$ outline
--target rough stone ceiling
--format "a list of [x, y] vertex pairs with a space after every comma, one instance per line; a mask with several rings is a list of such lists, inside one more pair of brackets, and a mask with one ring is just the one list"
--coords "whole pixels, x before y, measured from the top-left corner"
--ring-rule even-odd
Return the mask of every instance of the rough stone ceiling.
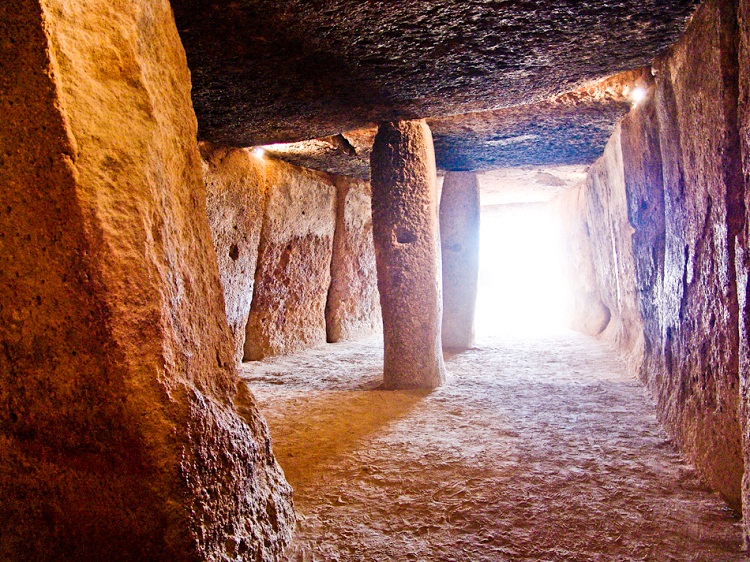
[[187, 53], [193, 80], [193, 96], [201, 139], [240, 147], [324, 137], [399, 118], [434, 118], [540, 102], [592, 80], [648, 64], [657, 53], [676, 39], [697, 2], [693, 0], [505, 1], [473, 0], [406, 0], [402, 2], [330, 0], [213, 0], [173, 0], [176, 19]]
[[[469, 170], [484, 171], [517, 167], [587, 165], [601, 155], [617, 120], [631, 108], [631, 94], [637, 87], [648, 93], [654, 82], [648, 67], [634, 71], [623, 72], [540, 102], [496, 110], [428, 119], [434, 138], [437, 164], [440, 170]], [[366, 128], [312, 140], [268, 145], [264, 147], [268, 154], [295, 164], [332, 173], [368, 179], [369, 175], [369, 156], [377, 128]]]

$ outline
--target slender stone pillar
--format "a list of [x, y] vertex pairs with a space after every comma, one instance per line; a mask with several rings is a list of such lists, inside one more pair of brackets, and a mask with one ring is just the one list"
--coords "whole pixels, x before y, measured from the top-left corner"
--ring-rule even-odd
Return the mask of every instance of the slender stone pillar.
[[431, 132], [423, 120], [381, 124], [375, 140], [371, 158], [373, 226], [377, 271], [384, 330], [384, 387], [392, 389], [403, 388], [435, 388], [444, 381], [445, 375], [441, 345], [441, 327], [442, 307], [440, 273], [440, 260], [435, 163]]
[[449, 172], [444, 180], [440, 204], [440, 227], [442, 254], [443, 306], [442, 327], [442, 346], [448, 349], [465, 349], [471, 347], [474, 341], [474, 321], [478, 279], [480, 210], [479, 187], [477, 175], [472, 172]]

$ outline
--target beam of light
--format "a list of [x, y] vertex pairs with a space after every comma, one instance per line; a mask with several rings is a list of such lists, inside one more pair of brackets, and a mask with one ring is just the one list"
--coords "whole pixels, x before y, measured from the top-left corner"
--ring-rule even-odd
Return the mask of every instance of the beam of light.
[[252, 153], [258, 158], [262, 158], [265, 156], [266, 150], [262, 147], [259, 146], [252, 149]]
[[562, 236], [556, 216], [548, 204], [500, 205], [482, 213], [480, 232], [480, 267], [475, 330], [478, 336], [515, 335], [537, 335], [561, 332], [568, 330], [567, 315], [570, 305], [569, 287], [564, 270]]

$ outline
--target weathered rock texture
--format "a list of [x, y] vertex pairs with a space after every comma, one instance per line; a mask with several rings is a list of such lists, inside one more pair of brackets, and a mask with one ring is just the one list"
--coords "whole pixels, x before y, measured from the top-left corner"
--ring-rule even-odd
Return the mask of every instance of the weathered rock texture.
[[295, 165], [325, 172], [333, 175], [350, 177], [370, 181], [370, 155], [377, 128], [373, 127], [349, 132], [338, 135], [289, 143], [279, 143], [263, 146], [264, 150], [274, 157]]
[[584, 186], [585, 207], [587, 216], [586, 222], [591, 238], [595, 241], [592, 245], [594, 262], [599, 288], [599, 295], [603, 304], [611, 312], [605, 335], [610, 339], [637, 365], [642, 351], [642, 324], [637, 301], [632, 240], [632, 227], [628, 221], [627, 204], [620, 137], [621, 133], [619, 124], [605, 149], [603, 156], [592, 165]]
[[328, 175], [270, 159], [266, 164], [267, 200], [255, 278], [254, 294], [247, 324], [244, 354], [246, 360], [258, 360], [270, 355], [286, 354], [326, 342], [325, 308], [331, 279], [331, 259], [336, 216], [336, 189]]
[[334, 342], [355, 339], [371, 334], [382, 326], [380, 308], [372, 228], [371, 191], [369, 182], [343, 177], [333, 177], [337, 192], [336, 224], [331, 263], [331, 281], [326, 308], [326, 325], [328, 342]]
[[647, 98], [623, 119], [621, 127], [621, 148], [623, 160], [623, 176], [627, 198], [627, 211], [628, 221], [633, 230], [631, 240], [633, 251], [635, 282], [638, 308], [642, 325], [643, 349], [641, 373], [644, 380], [663, 370], [662, 351], [662, 332], [661, 309], [664, 296], [665, 218], [660, 135], [660, 129], [656, 112], [654, 85], [652, 81], [647, 90]]
[[7, 560], [211, 560], [234, 558], [272, 559], [288, 541], [294, 521], [289, 488], [271, 453], [267, 431], [248, 392], [240, 392], [208, 225], [186, 59], [166, 1], [21, 1], [0, 4], [0, 107], [4, 116], [0, 123], [0, 246], [3, 257], [0, 284], [0, 558]]
[[[493, 170], [506, 167], [551, 166], [591, 164], [600, 156], [618, 120], [628, 112], [632, 103], [632, 91], [646, 85], [650, 78], [650, 67], [620, 73], [584, 85], [541, 101], [498, 110], [455, 115], [427, 120], [433, 135], [438, 170]], [[365, 128], [328, 137], [291, 143], [276, 144], [265, 147], [274, 155], [291, 163], [335, 174], [369, 178], [369, 157], [377, 128]]]
[[593, 163], [601, 154], [618, 120], [627, 113], [631, 106], [631, 92], [642, 85], [648, 73], [645, 68], [621, 73], [584, 85], [572, 90], [532, 104], [524, 104], [502, 109], [433, 119], [427, 119], [435, 140], [436, 161], [439, 169], [452, 170], [488, 170], [506, 167], [517, 167], [533, 165], [564, 165]]
[[539, 101], [592, 80], [648, 64], [655, 55], [676, 39], [696, 4], [695, 0], [567, 0], [546, 3], [485, 0], [427, 0], [419, 2], [362, 2], [354, 5], [348, 0], [305, 1], [255, 0], [251, 2], [172, 0], [179, 29], [185, 43], [194, 84], [194, 98], [202, 139], [242, 146], [318, 138], [386, 121], [442, 116], [507, 107]]
[[227, 320], [234, 339], [235, 360], [240, 363], [244, 354], [246, 325], [251, 306], [261, 230], [265, 208], [266, 181], [264, 160], [249, 150], [217, 147], [204, 142], [200, 146], [203, 159], [203, 172], [207, 195], [206, 207], [218, 261], [220, 278], [223, 286]]
[[435, 162], [431, 134], [424, 120], [381, 124], [375, 140], [371, 159], [373, 228], [384, 335], [384, 388], [431, 388], [439, 386], [445, 379], [441, 342], [442, 299], [440, 277], [440, 254]]
[[464, 349], [471, 347], [474, 341], [474, 317], [478, 284], [480, 207], [479, 182], [476, 174], [469, 172], [449, 172], [445, 177], [442, 188], [439, 211], [439, 221], [441, 242], [443, 302], [442, 329], [442, 344], [443, 348]]
[[[355, 338], [372, 332], [379, 322], [379, 308], [376, 283], [369, 188], [366, 182], [330, 176], [268, 158], [251, 150], [220, 147], [203, 142], [201, 146], [207, 190], [207, 211], [217, 254], [229, 325], [233, 332], [236, 359], [257, 360], [269, 355], [286, 354], [325, 342], [327, 325], [329, 341]], [[334, 238], [334, 220], [339, 234]]]
[[[740, 417], [743, 453], [745, 470], [741, 488], [743, 525], [743, 540], [746, 550], [750, 545], [750, 297], [750, 251], [750, 222], [746, 220], [744, 228], [740, 235], [736, 259], [739, 313], [739, 329]], [[745, 193], [744, 197], [745, 213], [750, 207], [750, 3], [746, 0], [740, 0], [738, 12], [739, 18], [739, 39], [738, 60], [739, 91], [738, 118], [742, 167]]]
[[740, 483], [743, 472], [738, 414], [738, 315], [734, 255], [735, 239], [744, 222], [737, 116], [737, 61], [736, 6], [734, 2], [715, 0], [702, 4], [684, 37], [663, 57], [656, 61], [656, 106], [659, 123], [665, 210], [664, 298], [660, 307], [663, 335], [664, 373], [648, 382], [659, 402], [662, 418], [711, 485], [721, 493], [735, 509], [740, 507]]
[[[628, 352], [632, 340], [643, 337], [643, 358], [639, 372], [656, 399], [661, 420], [705, 478], [736, 509], [740, 509], [743, 462], [739, 416], [739, 310], [735, 271], [740, 271], [740, 295], [746, 307], [747, 253], [736, 240], [746, 224], [737, 122], [738, 76], [736, 3], [726, 0], [709, 0], [700, 7], [683, 38], [654, 63], [655, 85], [649, 94], [653, 97], [640, 105], [622, 122], [621, 132], [613, 136], [602, 160], [592, 168], [587, 185], [587, 213], [601, 298], [618, 322], [607, 329]], [[735, 268], [735, 245], [743, 252]], [[635, 293], [637, 309], [633, 311], [632, 298]]]
[[602, 333], [609, 324], [611, 316], [610, 310], [604, 305], [600, 296], [599, 284], [594, 263], [591, 235], [586, 210], [586, 189], [584, 184], [580, 184], [555, 198], [553, 204], [560, 217], [563, 231], [566, 256], [565, 262], [570, 283], [572, 300], [569, 320], [573, 329], [589, 335], [596, 336]]

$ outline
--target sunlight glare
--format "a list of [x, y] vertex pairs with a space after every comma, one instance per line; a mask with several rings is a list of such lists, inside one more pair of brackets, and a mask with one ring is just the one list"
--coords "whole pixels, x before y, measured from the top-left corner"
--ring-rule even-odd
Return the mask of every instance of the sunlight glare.
[[569, 288], [564, 271], [562, 238], [559, 222], [549, 205], [543, 203], [493, 206], [482, 211], [480, 233], [480, 265], [475, 332], [480, 336], [491, 336], [501, 334], [549, 334], [567, 330], [567, 315], [570, 305]]

